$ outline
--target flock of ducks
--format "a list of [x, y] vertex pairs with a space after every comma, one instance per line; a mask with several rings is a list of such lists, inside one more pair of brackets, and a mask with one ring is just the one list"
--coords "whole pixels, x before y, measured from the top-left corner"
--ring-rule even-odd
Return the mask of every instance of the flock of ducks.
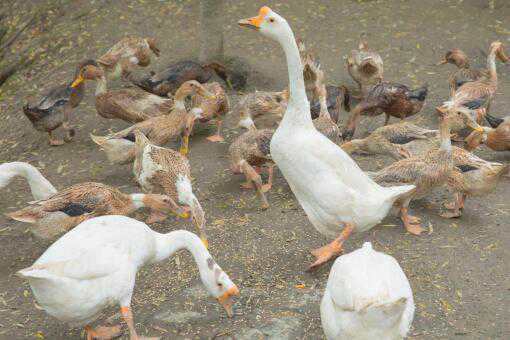
[[[272, 188], [274, 167], [280, 170], [314, 227], [333, 242], [311, 252], [317, 259], [308, 269], [313, 269], [342, 254], [344, 243], [352, 233], [366, 231], [377, 225], [396, 205], [405, 229], [416, 236], [423, 232], [419, 217], [408, 214], [410, 202], [446, 185], [454, 195], [454, 200], [445, 204], [444, 218], [460, 217], [466, 197], [487, 195], [509, 171], [509, 165], [485, 161], [470, 152], [483, 144], [496, 151], [510, 150], [510, 120], [491, 117], [489, 110], [497, 88], [496, 58], [508, 62], [500, 41], [490, 44], [486, 69], [471, 69], [467, 56], [457, 49], [447, 52], [440, 64], [452, 63], [459, 68], [449, 77], [450, 99], [436, 109], [440, 129], [432, 130], [403, 121], [388, 125], [391, 116], [404, 119], [421, 111], [428, 93], [427, 86], [415, 89], [384, 79], [382, 58], [369, 48], [365, 37], [347, 59], [346, 68], [359, 87], [358, 96], [344, 86], [327, 85], [319, 62], [302, 41], [296, 39], [286, 20], [268, 7], [262, 7], [258, 16], [238, 21], [240, 26], [253, 29], [279, 43], [284, 50], [288, 67], [289, 87], [279, 92], [257, 92], [246, 94], [232, 109], [224, 89], [218, 82], [207, 83], [215, 73], [231, 88], [233, 82], [241, 82], [236, 74], [219, 63], [201, 64], [190, 61], [179, 62], [160, 72], [137, 80], [132, 74], [133, 67], [150, 65], [152, 54], [161, 54], [153, 38], [125, 37], [97, 60], [86, 60], [79, 64], [71, 83], [54, 88], [35, 105], [27, 105], [22, 109], [36, 130], [48, 132], [51, 146], [71, 141], [75, 133], [69, 118], [84, 97], [85, 81], [96, 81], [95, 101], [98, 114], [107, 119], [119, 119], [132, 124], [129, 128], [104, 136], [91, 136], [113, 164], [133, 164], [133, 174], [144, 193], [127, 194], [105, 184], [88, 182], [57, 189], [28, 163], [16, 162], [0, 164], [0, 188], [17, 175], [27, 178], [34, 198], [24, 209], [6, 214], [12, 219], [34, 224], [33, 233], [48, 240], [60, 236], [31, 267], [18, 271], [29, 282], [35, 297], [47, 313], [71, 325], [86, 327], [87, 339], [115, 337], [120, 327], [94, 329], [90, 326], [104, 308], [112, 304], [119, 305], [132, 339], [138, 339], [130, 306], [137, 271], [146, 264], [162, 261], [181, 249], [189, 250], [198, 266], [201, 279], [207, 290], [232, 315], [233, 297], [239, 294], [239, 289], [215, 262], [207, 250], [206, 215], [194, 192], [188, 158], [189, 141], [197, 122], [214, 122], [216, 132], [207, 138], [211, 142], [223, 142], [222, 129], [224, 115], [231, 111], [239, 113], [239, 126], [247, 129], [230, 144], [229, 153], [232, 172], [244, 174], [246, 181], [241, 187], [255, 189], [264, 210], [270, 206], [265, 193]], [[409, 282], [396, 260], [390, 256], [373, 250], [371, 244], [365, 243], [362, 248], [339, 257], [332, 267], [321, 305], [321, 318], [327, 339], [397, 339], [407, 336], [414, 314], [414, 302]], [[161, 234], [153, 231], [144, 223], [125, 216], [143, 207], [152, 209], [147, 223], [164, 221], [169, 214], [192, 219], [200, 235], [182, 230]], [[396, 162], [376, 172], [364, 172], [349, 155], [358, 152], [391, 156]], [[352, 139], [361, 116], [371, 117], [385, 113], [385, 123], [366, 138]], [[108, 89], [107, 81], [119, 78], [131, 82], [135, 87]], [[343, 130], [337, 125], [343, 110], [351, 113]], [[179, 151], [165, 147], [168, 141], [180, 139]], [[54, 131], [61, 126], [65, 131], [64, 140], [55, 137]], [[453, 145], [451, 139], [465, 141], [464, 149]], [[261, 178], [264, 171], [269, 175], [266, 184]], [[416, 143], [425, 143], [425, 150], [415, 147]], [[484, 117], [491, 126], [481, 126]]]

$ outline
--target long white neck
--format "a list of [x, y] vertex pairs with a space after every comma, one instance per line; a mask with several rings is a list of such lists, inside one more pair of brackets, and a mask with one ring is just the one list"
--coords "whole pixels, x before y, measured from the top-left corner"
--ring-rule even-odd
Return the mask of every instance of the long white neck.
[[21, 176], [26, 179], [30, 187], [34, 200], [43, 200], [58, 192], [55, 188], [36, 168], [29, 164], [24, 162], [12, 162], [10, 163], [4, 163], [0, 165], [0, 188], [7, 186], [14, 176]]
[[153, 262], [161, 261], [171, 256], [178, 251], [184, 249], [188, 250], [192, 255], [198, 267], [201, 274], [203, 270], [207, 270], [207, 259], [212, 257], [204, 245], [201, 239], [196, 235], [190, 232], [182, 230], [178, 230], [165, 234], [155, 233], [156, 243], [156, 253]]
[[289, 88], [290, 90], [288, 108], [282, 121], [282, 125], [289, 125], [313, 127], [310, 111], [310, 106], [307, 98], [306, 93], [303, 75], [303, 68], [298, 48], [293, 33], [289, 26], [287, 33], [281, 36], [279, 40], [286, 56], [289, 78]]
[[106, 77], [101, 77], [96, 80], [97, 84], [96, 85], [95, 95], [97, 96], [106, 93], [107, 89], [107, 81]]

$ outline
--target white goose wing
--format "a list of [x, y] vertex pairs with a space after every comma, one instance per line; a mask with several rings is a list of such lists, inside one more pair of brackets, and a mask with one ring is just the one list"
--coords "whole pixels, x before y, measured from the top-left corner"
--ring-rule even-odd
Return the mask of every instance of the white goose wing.
[[95, 248], [83, 253], [76, 253], [75, 258], [59, 261], [43, 263], [37, 262], [32, 266], [19, 271], [20, 275], [31, 278], [51, 279], [55, 280], [60, 279], [91, 280], [111, 275], [120, 270], [125, 270], [127, 265], [129, 268], [129, 259], [127, 255], [119, 251], [114, 244], [110, 244], [109, 247], [101, 248]]

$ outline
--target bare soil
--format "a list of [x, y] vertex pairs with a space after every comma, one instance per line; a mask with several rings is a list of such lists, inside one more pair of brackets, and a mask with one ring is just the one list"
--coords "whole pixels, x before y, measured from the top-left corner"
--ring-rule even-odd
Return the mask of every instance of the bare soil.
[[[133, 307], [139, 333], [169, 339], [323, 339], [319, 311], [319, 302], [329, 271], [329, 265], [312, 274], [303, 271], [312, 260], [309, 250], [328, 242], [310, 224], [282, 176], [278, 172], [274, 189], [269, 193], [270, 209], [261, 212], [255, 193], [238, 188], [242, 178], [231, 174], [226, 156], [229, 143], [237, 134], [234, 112], [227, 118], [226, 143], [214, 144], [204, 140], [211, 130], [204, 126], [192, 137], [190, 158], [197, 192], [207, 214], [211, 253], [222, 267], [240, 287], [242, 295], [236, 306], [236, 317], [228, 319], [220, 306], [206, 296], [191, 257], [185, 253], [139, 272]], [[447, 49], [458, 47], [474, 58], [474, 64], [484, 64], [484, 53], [492, 40], [500, 39], [510, 48], [510, 3], [498, 0], [493, 12], [485, 0], [443, 1], [346, 1], [227, 1], [225, 20], [225, 54], [245, 58], [253, 68], [247, 90], [280, 90], [287, 85], [286, 66], [280, 46], [254, 33], [242, 30], [235, 25], [238, 19], [255, 15], [260, 6], [267, 3], [288, 19], [295, 32], [316, 50], [331, 83], [353, 85], [344, 67], [344, 56], [355, 47], [360, 33], [367, 32], [370, 43], [384, 58], [386, 79], [417, 86], [426, 82], [431, 86], [425, 109], [412, 120], [431, 127], [436, 126], [433, 107], [448, 97], [447, 76], [454, 66], [435, 66]], [[49, 55], [12, 79], [2, 88], [0, 107], [0, 162], [25, 161], [37, 166], [58, 189], [83, 181], [96, 181], [116, 186], [127, 192], [139, 191], [131, 178], [131, 166], [111, 166], [89, 137], [89, 132], [100, 135], [126, 127], [126, 123], [102, 119], [94, 112], [94, 84], [89, 84], [87, 97], [74, 114], [73, 122], [78, 134], [72, 143], [59, 147], [48, 147], [47, 136], [34, 131], [21, 109], [26, 100], [48, 87], [71, 79], [76, 62], [86, 57], [97, 57], [125, 35], [155, 36], [162, 42], [162, 56], [148, 68], [158, 70], [173, 62], [198, 55], [198, 1], [60, 1], [64, 13], [52, 34], [66, 42], [57, 54]], [[469, 199], [463, 216], [452, 221], [438, 217], [439, 206], [447, 196], [445, 191], [413, 205], [414, 214], [421, 216], [430, 233], [418, 237], [407, 234], [396, 217], [390, 216], [371, 231], [353, 236], [345, 246], [347, 252], [357, 249], [365, 241], [372, 241], [375, 248], [395, 256], [410, 279], [417, 308], [410, 339], [510, 339], [510, 280], [509, 183], [504, 181], [495, 192], [481, 199]], [[28, 225], [12, 221], [0, 215], [0, 339], [83, 339], [82, 330], [70, 328], [44, 313], [36, 304], [29, 287], [15, 272], [32, 264], [50, 243], [37, 240], [30, 234]], [[0, 212], [8, 212], [20, 208], [32, 199], [25, 183], [20, 179], [1, 192]], [[510, 67], [499, 65], [499, 89], [492, 111], [497, 116], [509, 115]], [[39, 2], [7, 1], [12, 15], [28, 18], [29, 12]], [[356, 156], [363, 170], [375, 170], [390, 162], [387, 158]], [[161, 232], [184, 228], [193, 231], [193, 226], [183, 221], [169, 220], [151, 227]], [[489, 160], [509, 162], [510, 154], [481, 150], [476, 153]], [[382, 124], [382, 119], [364, 120], [358, 134], [362, 136]], [[97, 324], [118, 322], [118, 315], [111, 309]], [[116, 83], [109, 86], [118, 87], [126, 84]], [[238, 93], [231, 93], [234, 102]]]

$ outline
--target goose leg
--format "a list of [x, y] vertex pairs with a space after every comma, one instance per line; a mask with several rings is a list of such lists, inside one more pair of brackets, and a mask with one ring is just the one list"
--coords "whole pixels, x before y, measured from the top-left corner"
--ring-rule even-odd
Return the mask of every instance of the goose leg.
[[309, 266], [308, 271], [312, 271], [321, 265], [331, 260], [337, 256], [341, 254], [343, 244], [352, 232], [354, 228], [354, 224], [350, 223], [345, 223], [345, 226], [340, 236], [327, 245], [317, 249], [312, 250], [311, 253], [316, 257], [316, 261], [311, 265]]
[[90, 326], [86, 325], [88, 326], [85, 326], [86, 336], [87, 334], [87, 340], [91, 340], [95, 339], [102, 340], [112, 339], [119, 336], [122, 332], [120, 326], [106, 327], [99, 327], [95, 329], [94, 329]]
[[414, 235], [419, 235], [425, 230], [421, 227], [420, 222], [420, 218], [415, 216], [409, 215], [408, 213], [408, 209], [407, 205], [403, 205], [400, 210], [401, 214], [401, 219], [405, 227], [408, 232]]
[[122, 307], [120, 308], [121, 314], [128, 327], [130, 335], [130, 340], [137, 340], [139, 339], [134, 326], [134, 321], [132, 312], [129, 306], [127, 307]]
[[262, 203], [261, 204], [262, 209], [266, 209], [269, 208], [269, 204], [262, 188], [262, 180], [260, 175], [244, 160], [240, 164], [241, 169], [247, 180], [249, 182], [254, 184], [258, 195], [260, 198]]
[[223, 122], [221, 119], [217, 118], [216, 121], [217, 130], [215, 134], [208, 137], [206, 139], [211, 142], [220, 142], [224, 141], [224, 139], [221, 135], [221, 129]]

